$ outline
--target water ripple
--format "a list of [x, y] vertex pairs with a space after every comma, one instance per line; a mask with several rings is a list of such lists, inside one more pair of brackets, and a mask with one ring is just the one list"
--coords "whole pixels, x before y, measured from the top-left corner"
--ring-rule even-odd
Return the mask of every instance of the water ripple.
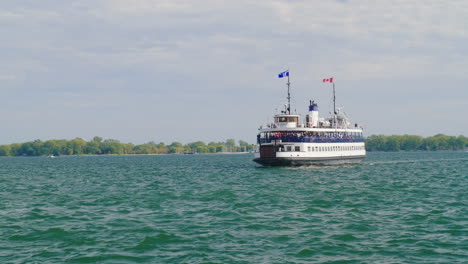
[[468, 154], [461, 152], [417, 152], [411, 153], [371, 153], [361, 165], [317, 166], [290, 168], [258, 168], [251, 160], [251, 155], [122, 156], [114, 157], [59, 157], [55, 159], [35, 158], [0, 158], [0, 236], [0, 263], [7, 263], [464, 263], [468, 258], [466, 239], [468, 235], [467, 220]]

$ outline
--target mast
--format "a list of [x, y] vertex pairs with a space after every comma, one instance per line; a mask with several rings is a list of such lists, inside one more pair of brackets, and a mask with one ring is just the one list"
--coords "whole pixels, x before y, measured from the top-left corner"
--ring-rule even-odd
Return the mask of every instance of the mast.
[[287, 110], [289, 115], [291, 114], [290, 111], [290, 85], [289, 72], [289, 68], [287, 71], [288, 82], [287, 80], [288, 92], [288, 98], [287, 96], [288, 101], [288, 105]]
[[334, 120], [335, 130], [337, 127], [337, 119], [336, 104], [335, 88], [335, 84], [333, 81], [333, 99], [334, 115]]
[[335, 88], [335, 84], [333, 81], [333, 101], [334, 113], [336, 117], [337, 112], [336, 111], [336, 103]]

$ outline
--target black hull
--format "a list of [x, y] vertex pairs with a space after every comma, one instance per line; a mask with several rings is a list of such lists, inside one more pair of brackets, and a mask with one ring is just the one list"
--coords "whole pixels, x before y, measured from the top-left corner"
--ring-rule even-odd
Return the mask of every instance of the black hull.
[[319, 158], [302, 158], [294, 157], [272, 158], [257, 158], [253, 159], [253, 161], [260, 164], [264, 166], [297, 166], [320, 165], [324, 165], [347, 164], [351, 164], [360, 163], [365, 156], [364, 154], [363, 156], [341, 157]]

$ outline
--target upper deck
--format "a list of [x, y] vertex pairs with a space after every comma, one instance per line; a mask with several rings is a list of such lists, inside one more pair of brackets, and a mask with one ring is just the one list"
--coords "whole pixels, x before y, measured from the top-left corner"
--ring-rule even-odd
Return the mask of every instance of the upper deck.
[[274, 132], [286, 131], [295, 132], [333, 132], [354, 133], [362, 133], [364, 129], [358, 128], [334, 128], [326, 127], [310, 128], [303, 126], [298, 126], [296, 127], [288, 127], [284, 128], [278, 127], [269, 127], [263, 128], [262, 126], [259, 130], [259, 133]]

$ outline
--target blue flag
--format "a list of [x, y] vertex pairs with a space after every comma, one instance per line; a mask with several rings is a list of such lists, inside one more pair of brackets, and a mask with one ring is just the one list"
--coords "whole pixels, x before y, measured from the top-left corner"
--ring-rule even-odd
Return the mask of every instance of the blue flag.
[[289, 76], [289, 71], [287, 71], [280, 73], [278, 76], [278, 78], [281, 78]]

